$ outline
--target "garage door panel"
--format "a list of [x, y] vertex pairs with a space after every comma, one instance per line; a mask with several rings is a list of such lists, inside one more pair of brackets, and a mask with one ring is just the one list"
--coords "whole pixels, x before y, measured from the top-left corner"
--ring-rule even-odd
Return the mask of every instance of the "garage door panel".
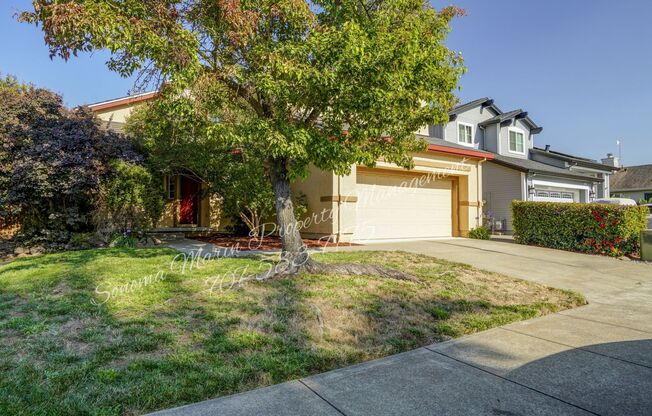
[[412, 179], [419, 176], [376, 172], [366, 172], [358, 171], [357, 178], [358, 185], [357, 222], [357, 228], [354, 234], [356, 240], [451, 237], [452, 225], [452, 185], [450, 181], [438, 180], [433, 180], [421, 187]]

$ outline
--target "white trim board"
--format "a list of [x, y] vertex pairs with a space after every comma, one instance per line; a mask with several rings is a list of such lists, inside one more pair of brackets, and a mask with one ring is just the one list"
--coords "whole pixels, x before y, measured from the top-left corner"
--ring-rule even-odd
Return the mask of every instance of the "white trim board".
[[538, 185], [559, 188], [564, 188], [584, 190], [590, 190], [590, 187], [585, 185], [578, 185], [566, 183], [559, 182], [555, 182], [539, 180], [533, 180], [531, 185], [535, 186]]

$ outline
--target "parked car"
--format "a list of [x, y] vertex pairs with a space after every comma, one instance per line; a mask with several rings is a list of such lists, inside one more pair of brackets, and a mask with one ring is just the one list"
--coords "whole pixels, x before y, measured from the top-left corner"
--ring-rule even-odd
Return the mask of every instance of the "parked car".
[[642, 206], [646, 206], [649, 210], [648, 221], [648, 229], [652, 229], [652, 204], [642, 204]]
[[593, 203], [605, 204], [618, 205], [631, 206], [635, 206], [638, 204], [633, 199], [625, 198], [605, 198], [601, 199], [596, 199]]

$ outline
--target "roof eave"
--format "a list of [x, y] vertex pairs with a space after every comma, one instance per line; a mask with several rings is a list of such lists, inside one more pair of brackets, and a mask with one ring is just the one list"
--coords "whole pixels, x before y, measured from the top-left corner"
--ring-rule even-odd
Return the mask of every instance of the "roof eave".
[[495, 159], [491, 162], [522, 172], [548, 176], [561, 177], [577, 180], [583, 181], [598, 182], [604, 182], [604, 180], [599, 178], [589, 177], [585, 176], [561, 173], [562, 172], [551, 172], [537, 169], [533, 169], [527, 168], [521, 166], [515, 165], [506, 161], [498, 159]]
[[150, 100], [155, 98], [160, 93], [157, 91], [152, 91], [146, 93], [109, 100], [104, 101], [87, 105], [88, 108], [95, 112], [113, 108], [122, 107], [122, 106], [134, 104]]
[[477, 150], [473, 149], [463, 149], [455, 148], [447, 146], [434, 144], [428, 144], [428, 151], [443, 153], [452, 154], [480, 159], [494, 160], [494, 155], [491, 153]]
[[645, 188], [614, 188], [612, 187], [610, 191], [614, 193], [621, 192], [633, 192], [648, 191], [652, 191], [652, 186]]
[[622, 169], [619, 167], [615, 167], [607, 165], [597, 162], [593, 162], [573, 157], [569, 155], [565, 155], [553, 152], [547, 151], [544, 149], [537, 148], [535, 147], [530, 150], [535, 153], [544, 155], [560, 160], [571, 162], [578, 166], [580, 166], [607, 171], [616, 171]]
[[561, 173], [556, 173], [539, 170], [535, 169], [531, 169], [527, 172], [547, 176], [561, 177], [571, 179], [578, 180], [586, 182], [604, 182], [604, 179], [595, 177], [577, 175]]

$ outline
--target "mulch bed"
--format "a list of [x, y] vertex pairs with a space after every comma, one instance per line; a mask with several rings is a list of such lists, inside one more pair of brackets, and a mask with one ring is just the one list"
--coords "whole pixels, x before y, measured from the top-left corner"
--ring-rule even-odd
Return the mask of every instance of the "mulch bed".
[[[280, 250], [282, 247], [282, 243], [279, 237], [275, 236], [268, 236], [260, 238], [255, 238], [247, 236], [239, 236], [227, 234], [218, 234], [208, 237], [196, 237], [194, 239], [214, 244], [218, 246], [230, 248], [236, 246], [242, 251], [257, 250]], [[308, 239], [302, 239], [307, 248], [318, 248], [344, 246], [358, 246], [361, 244], [345, 243], [335, 243], [324, 240]]]

